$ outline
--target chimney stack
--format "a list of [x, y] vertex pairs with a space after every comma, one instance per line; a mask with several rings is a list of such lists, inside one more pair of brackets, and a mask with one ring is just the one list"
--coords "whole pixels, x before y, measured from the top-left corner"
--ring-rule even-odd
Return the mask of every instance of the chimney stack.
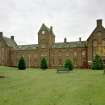
[[79, 37], [79, 41], [81, 42], [81, 37]]
[[102, 19], [98, 19], [97, 22], [97, 26], [102, 26]]
[[64, 43], [68, 42], [67, 41], [66, 36], [64, 39]]
[[50, 31], [52, 32], [53, 31], [53, 27], [51, 25], [50, 27]]
[[4, 37], [3, 36], [3, 32], [0, 32], [0, 38]]
[[14, 36], [11, 36], [11, 39], [14, 40]]

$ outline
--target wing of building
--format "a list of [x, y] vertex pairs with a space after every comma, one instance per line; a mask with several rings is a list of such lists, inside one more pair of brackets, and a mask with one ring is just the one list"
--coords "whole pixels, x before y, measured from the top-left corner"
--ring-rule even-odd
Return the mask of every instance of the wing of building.
[[86, 41], [82, 41], [80, 37], [78, 41], [70, 42], [68, 42], [66, 38], [64, 38], [64, 42], [58, 43], [55, 42], [55, 35], [53, 31], [53, 27], [52, 26], [49, 28], [44, 24], [43, 23], [40, 29], [39, 28], [38, 37], [38, 44], [24, 45], [17, 45], [14, 39], [14, 36], [11, 36], [11, 38], [4, 37], [3, 33], [1, 31], [0, 34], [0, 65], [9, 66], [17, 66], [19, 60], [22, 55], [26, 61], [27, 67], [39, 67], [41, 59], [44, 57], [46, 58], [48, 62], [49, 68], [54, 68], [63, 65], [65, 60], [67, 59], [71, 59], [75, 66], [76, 67], [87, 67], [90, 62], [92, 62], [93, 59], [96, 54], [100, 55], [105, 63], [105, 29], [102, 24], [102, 20], [100, 18], [97, 22], [96, 28], [94, 30], [89, 36], [89, 37]]

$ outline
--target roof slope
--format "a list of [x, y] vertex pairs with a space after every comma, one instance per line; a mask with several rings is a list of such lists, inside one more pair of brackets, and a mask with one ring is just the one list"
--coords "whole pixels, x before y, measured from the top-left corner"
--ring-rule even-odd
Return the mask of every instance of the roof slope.
[[88, 41], [92, 35], [98, 32], [105, 32], [105, 28], [102, 26], [98, 27], [96, 27], [90, 35], [87, 40]]
[[16, 50], [33, 50], [39, 47], [38, 46], [37, 44], [32, 44], [30, 45], [18, 45], [16, 48]]
[[17, 44], [16, 44], [15, 40], [10, 39], [12, 38], [3, 37], [4, 40], [8, 47], [16, 48]]
[[[61, 43], [56, 43], [51, 47], [54, 48], [76, 48], [79, 47], [77, 48], [82, 47], [86, 47], [86, 41], [80, 41], [82, 42], [78, 41], [75, 41], [77, 42], [73, 42]], [[16, 50], [33, 50], [38, 48], [38, 44], [33, 44], [31, 45], [18, 45], [16, 48]]]
[[53, 46], [53, 48], [73, 48], [82, 47], [86, 47], [86, 41], [80, 41], [82, 42], [78, 41], [74, 41], [76, 42], [72, 42], [60, 43], [55, 43]]

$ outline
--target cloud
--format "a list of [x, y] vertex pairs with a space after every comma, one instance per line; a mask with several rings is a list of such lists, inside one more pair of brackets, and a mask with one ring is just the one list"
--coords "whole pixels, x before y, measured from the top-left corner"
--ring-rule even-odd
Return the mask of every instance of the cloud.
[[77, 40], [78, 40], [78, 37], [82, 37], [83, 41], [84, 39], [85, 41], [95, 27], [97, 17], [98, 18], [103, 18], [104, 21], [105, 19], [105, 13], [104, 15], [105, 5], [104, 7], [105, 1], [103, 0], [78, 0], [0, 0], [0, 31], [3, 31], [5, 35], [5, 36], [9, 37], [12, 35], [14, 35], [16, 40], [18, 44], [26, 44], [37, 43], [37, 33], [42, 23], [44, 23], [48, 25], [48, 26], [52, 25], [54, 26], [54, 30], [56, 37], [56, 41], [63, 41], [63, 38], [66, 37], [68, 38], [68, 41]]

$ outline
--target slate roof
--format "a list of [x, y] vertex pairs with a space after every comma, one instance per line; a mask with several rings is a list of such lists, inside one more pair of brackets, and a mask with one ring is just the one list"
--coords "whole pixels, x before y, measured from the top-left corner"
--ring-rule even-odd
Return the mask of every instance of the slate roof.
[[12, 38], [3, 37], [4, 40], [8, 47], [16, 48], [17, 44], [16, 44], [15, 40], [10, 39]]
[[[81, 41], [79, 41], [77, 41], [75, 42], [60, 43], [56, 43], [51, 47], [54, 48], [73, 48], [82, 47], [86, 47], [86, 42], [84, 41], [79, 42]], [[38, 44], [33, 44], [31, 45], [18, 45], [16, 48], [16, 50], [33, 50], [38, 48]]]
[[33, 50], [37, 48], [38, 48], [38, 44], [33, 44], [29, 45], [18, 45], [16, 48], [16, 50]]
[[51, 47], [54, 48], [73, 48], [82, 47], [86, 47], [86, 41], [80, 41], [82, 42], [78, 41], [74, 41], [76, 42], [72, 42], [60, 43], [56, 43]]
[[[3, 39], [9, 48], [10, 47], [15, 48], [17, 50], [33, 50], [38, 48], [38, 44], [22, 45], [17, 45], [15, 41], [16, 40], [10, 39], [12, 38], [3, 37]], [[75, 42], [67, 42], [63, 43], [65, 42], [57, 43], [53, 44], [52, 48], [73, 48], [82, 47], [86, 47], [86, 41], [80, 41], [82, 42], [78, 41], [73, 41]], [[44, 25], [44, 27], [45, 27], [45, 26]]]

